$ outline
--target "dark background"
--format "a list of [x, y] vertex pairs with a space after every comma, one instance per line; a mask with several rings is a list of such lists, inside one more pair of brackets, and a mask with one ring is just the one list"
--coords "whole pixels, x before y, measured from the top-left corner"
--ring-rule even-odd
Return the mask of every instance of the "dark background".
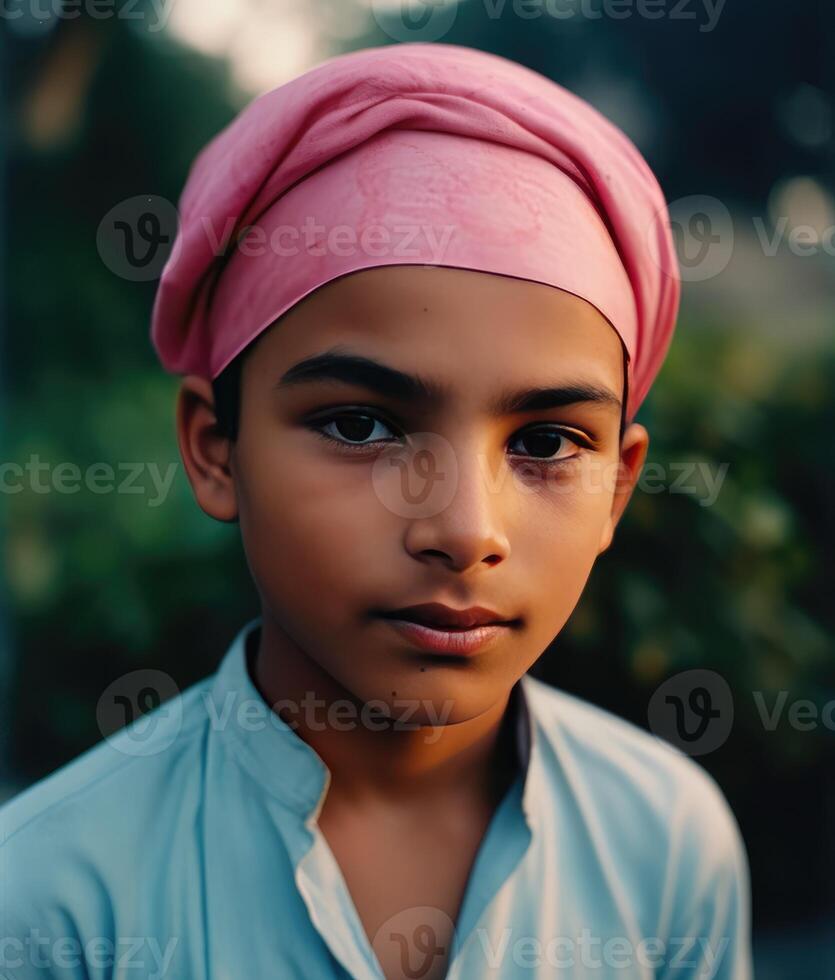
[[[704, 7], [691, 1], [678, 17], [662, 17], [522, 17], [513, 7], [463, 1], [442, 40], [494, 51], [548, 75], [584, 97], [620, 125], [642, 150], [670, 201], [705, 194], [729, 209], [735, 231], [730, 261], [713, 276], [684, 283], [681, 316], [670, 356], [638, 418], [651, 430], [650, 462], [697, 461], [729, 467], [716, 503], [702, 507], [693, 494], [636, 492], [609, 552], [599, 560], [577, 611], [532, 672], [647, 727], [648, 700], [662, 681], [682, 670], [701, 666], [721, 673], [733, 690], [735, 724], [725, 744], [697, 760], [717, 778], [739, 821], [751, 863], [758, 977], [835, 976], [835, 731], [822, 722], [807, 732], [782, 719], [769, 731], [753, 698], [811, 699], [820, 713], [835, 697], [833, 610], [835, 371], [835, 254], [765, 248], [755, 229], [812, 224], [832, 241], [835, 72], [835, 8], [823, 1], [729, 0], [711, 31]], [[145, 4], [145, 19], [35, 16], [31, 5], [8, 3], [2, 21], [4, 138], [2, 380], [3, 460], [92, 463], [138, 460], [179, 463], [172, 418], [177, 379], [163, 373], [150, 346], [147, 328], [157, 281], [133, 282], [110, 270], [97, 249], [97, 229], [111, 207], [142, 193], [177, 201], [194, 154], [251, 98], [339, 51], [403, 40], [396, 17], [370, 2], [172, 0], [163, 30]], [[151, 507], [148, 495], [11, 492], [2, 495], [0, 795], [9, 796], [101, 740], [96, 710], [101, 691], [114, 679], [140, 666], [164, 669], [182, 689], [212, 671], [242, 623], [259, 612], [235, 527], [215, 524], [196, 507], [181, 467], [163, 504]]]

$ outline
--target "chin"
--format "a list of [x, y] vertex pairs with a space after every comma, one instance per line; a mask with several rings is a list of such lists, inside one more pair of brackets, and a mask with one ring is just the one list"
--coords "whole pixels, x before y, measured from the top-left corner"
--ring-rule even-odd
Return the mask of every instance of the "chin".
[[506, 695], [507, 691], [499, 678], [486, 678], [484, 672], [468, 670], [466, 664], [456, 664], [451, 667], [438, 664], [419, 664], [405, 677], [401, 672], [382, 683], [377, 679], [356, 695], [362, 702], [380, 709], [381, 713], [396, 721], [400, 728], [434, 727], [458, 724], [479, 716]]

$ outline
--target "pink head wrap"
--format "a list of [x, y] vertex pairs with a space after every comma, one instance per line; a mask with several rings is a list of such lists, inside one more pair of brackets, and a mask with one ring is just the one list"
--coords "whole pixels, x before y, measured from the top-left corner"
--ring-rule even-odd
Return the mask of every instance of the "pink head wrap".
[[180, 225], [175, 244], [161, 277], [153, 311], [151, 337], [165, 369], [215, 378], [232, 359], [288, 309], [326, 282], [360, 269], [397, 264], [449, 266], [517, 277], [565, 289], [594, 305], [619, 334], [628, 357], [628, 419], [632, 419], [662, 364], [674, 329], [680, 294], [679, 272], [664, 196], [650, 168], [632, 142], [587, 102], [539, 74], [503, 57], [456, 45], [416, 42], [362, 50], [335, 57], [251, 102], [195, 159], [179, 202]]

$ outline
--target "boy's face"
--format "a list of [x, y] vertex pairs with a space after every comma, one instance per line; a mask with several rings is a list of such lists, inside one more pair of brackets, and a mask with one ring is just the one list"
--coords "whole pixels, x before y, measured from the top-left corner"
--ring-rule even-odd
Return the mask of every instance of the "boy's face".
[[[581, 595], [595, 559], [605, 549], [640, 472], [648, 444], [645, 428], [632, 424], [619, 444], [620, 400], [623, 394], [623, 356], [620, 341], [608, 322], [586, 301], [553, 287], [469, 270], [416, 266], [374, 268], [349, 275], [314, 292], [263, 335], [243, 364], [239, 436], [235, 444], [211, 435], [209, 411], [180, 411], [180, 442], [190, 479], [202, 509], [223, 521], [238, 517], [247, 558], [267, 615], [291, 648], [301, 651], [359, 702], [419, 703], [413, 722], [447, 715], [447, 724], [470, 719], [503, 698], [563, 627]], [[431, 601], [459, 609], [483, 606], [512, 621], [477, 651], [457, 656], [424, 650], [379, 613]], [[426, 382], [434, 394], [402, 393], [396, 379], [376, 371], [297, 372], [295, 380], [282, 379], [301, 362], [328, 353], [359, 357]], [[538, 407], [495, 405], [503, 395], [582, 384], [613, 393], [612, 401], [577, 401], [559, 407], [542, 398]], [[183, 387], [211, 402], [209, 383], [189, 377]]]

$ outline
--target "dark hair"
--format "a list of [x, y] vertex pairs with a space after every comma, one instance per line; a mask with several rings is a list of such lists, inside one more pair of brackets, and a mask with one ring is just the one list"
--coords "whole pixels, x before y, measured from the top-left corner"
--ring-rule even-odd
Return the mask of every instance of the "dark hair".
[[243, 363], [247, 351], [245, 350], [234, 358], [232, 362], [212, 381], [212, 386], [214, 398], [216, 422], [218, 430], [222, 435], [234, 442], [237, 438], [239, 426], [241, 381]]
[[619, 430], [619, 443], [622, 442], [626, 426], [626, 413], [629, 394], [628, 385], [628, 356], [624, 345], [624, 355], [622, 359], [623, 371], [623, 389]]
[[[237, 440], [239, 425], [242, 368], [244, 360], [254, 345], [253, 342], [230, 363], [212, 383], [215, 405], [215, 413], [219, 432], [232, 441]], [[627, 359], [624, 353], [623, 362], [623, 396], [619, 432], [619, 441], [622, 441], [626, 425], [626, 407], [628, 395], [628, 382]]]

